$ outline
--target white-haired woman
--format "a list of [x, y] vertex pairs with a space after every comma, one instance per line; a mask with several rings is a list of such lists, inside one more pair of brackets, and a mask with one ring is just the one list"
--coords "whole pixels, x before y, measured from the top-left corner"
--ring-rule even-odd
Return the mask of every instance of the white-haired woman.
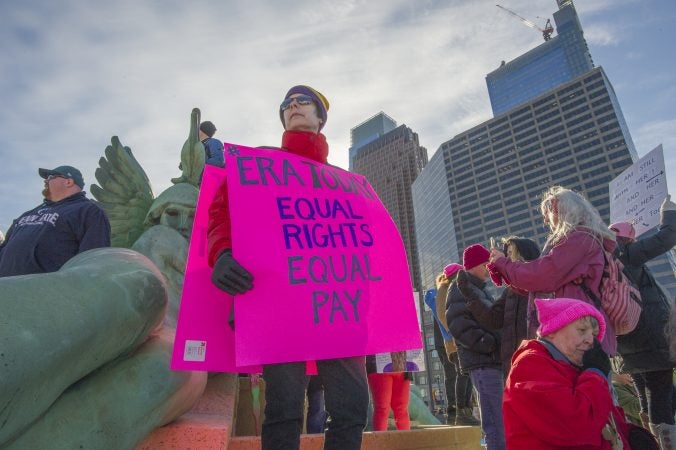
[[[594, 305], [593, 300], [586, 294], [585, 287], [598, 298], [600, 294], [599, 289], [605, 262], [603, 248], [611, 252], [616, 248], [615, 237], [601, 218], [597, 210], [579, 193], [556, 185], [545, 192], [540, 206], [544, 221], [549, 227], [551, 231], [540, 258], [530, 262], [512, 261], [497, 249], [492, 249], [489, 270], [498, 271], [510, 286], [533, 293], [539, 293], [538, 297], [561, 297], [579, 299]], [[608, 324], [609, 330], [602, 342], [603, 349], [611, 355], [616, 353], [617, 342], [612, 324]], [[531, 294], [528, 311], [528, 336], [534, 338], [538, 322]]]

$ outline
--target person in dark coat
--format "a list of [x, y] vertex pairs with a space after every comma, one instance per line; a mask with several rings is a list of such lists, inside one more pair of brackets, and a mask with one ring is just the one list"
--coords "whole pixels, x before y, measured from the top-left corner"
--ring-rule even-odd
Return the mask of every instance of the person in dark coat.
[[83, 190], [85, 184], [81, 172], [73, 166], [64, 165], [51, 169], [39, 168], [38, 175], [44, 179], [43, 202], [14, 220], [4, 241], [0, 245], [0, 277], [6, 277], [58, 271], [68, 260], [78, 254], [92, 249], [111, 246], [111, 227], [105, 211], [97, 204], [88, 198]]
[[[466, 300], [454, 282], [449, 290], [446, 304], [447, 306], [446, 315], [449, 331], [456, 341], [460, 368], [463, 373], [469, 373], [472, 383], [478, 394], [480, 409], [481, 426], [486, 436], [487, 450], [505, 449], [505, 442], [502, 409], [502, 395], [504, 383], [500, 358], [500, 333], [483, 328], [466, 306]], [[476, 292], [486, 303], [492, 303], [493, 299], [485, 289], [486, 281], [489, 276], [486, 266], [490, 256], [489, 250], [477, 243], [466, 248], [463, 253], [463, 264], [465, 270], [459, 272], [458, 277], [465, 273]]]
[[618, 352], [622, 357], [620, 370], [631, 374], [639, 394], [642, 412], [648, 412], [650, 430], [662, 443], [667, 439], [676, 444], [674, 425], [673, 383], [672, 376], [675, 365], [670, 356], [667, 329], [670, 311], [674, 302], [658, 283], [645, 263], [654, 258], [672, 249], [676, 243], [676, 205], [668, 195], [660, 207], [661, 219], [658, 233], [644, 239], [636, 240], [634, 227], [630, 223], [624, 222], [612, 224], [609, 228], [616, 233], [618, 245], [616, 253], [625, 267], [625, 273], [639, 288], [643, 304], [642, 312], [638, 325], [631, 333], [618, 337]]
[[[482, 326], [492, 330], [501, 330], [500, 352], [503, 372], [505, 379], [510, 369], [512, 356], [523, 340], [527, 339], [527, 320], [528, 292], [509, 286], [503, 292], [499, 298], [492, 304], [485, 303], [468, 288], [468, 278], [464, 275], [458, 282], [459, 288], [467, 301], [467, 307]], [[513, 236], [503, 239], [504, 246], [502, 251], [513, 261], [531, 261], [536, 259], [541, 255], [536, 243], [529, 239]], [[501, 286], [504, 282], [498, 273], [491, 273], [491, 277], [497, 286]], [[491, 271], [490, 263], [487, 268]]]

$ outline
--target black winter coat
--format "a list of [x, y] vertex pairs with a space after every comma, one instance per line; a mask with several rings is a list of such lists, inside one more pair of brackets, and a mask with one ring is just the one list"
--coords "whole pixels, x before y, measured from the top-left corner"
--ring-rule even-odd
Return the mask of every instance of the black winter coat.
[[512, 356], [523, 340], [527, 339], [527, 318], [528, 297], [508, 287], [493, 304], [482, 302], [470, 301], [467, 305], [469, 310], [477, 320], [481, 326], [491, 330], [501, 331], [500, 355], [503, 371], [505, 378], [510, 370]]
[[618, 337], [618, 353], [622, 356], [623, 364], [619, 369], [625, 372], [637, 373], [671, 369], [676, 366], [670, 359], [668, 338], [666, 332], [670, 310], [674, 302], [659, 285], [648, 268], [644, 264], [648, 261], [672, 249], [676, 243], [676, 211], [663, 211], [659, 231], [654, 235], [626, 245], [618, 243], [617, 253], [625, 268], [625, 273], [639, 288], [643, 304], [643, 308], [638, 325], [631, 333]]
[[[478, 321], [468, 308], [465, 299], [454, 281], [448, 292], [446, 303], [446, 316], [450, 334], [454, 337], [458, 348], [458, 355], [461, 372], [466, 373], [477, 368], [492, 368], [501, 369], [500, 352], [500, 336], [499, 332], [489, 330], [481, 326]], [[484, 301], [488, 304], [493, 304], [493, 299], [484, 289], [485, 283], [473, 275], [468, 273], [469, 280], [478, 290]]]

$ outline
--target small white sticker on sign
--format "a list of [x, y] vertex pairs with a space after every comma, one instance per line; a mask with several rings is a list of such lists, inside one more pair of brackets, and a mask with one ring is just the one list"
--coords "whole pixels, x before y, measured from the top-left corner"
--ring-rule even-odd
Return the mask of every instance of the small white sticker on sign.
[[186, 340], [185, 343], [184, 356], [183, 361], [189, 361], [204, 362], [206, 354], [206, 341], [194, 340]]

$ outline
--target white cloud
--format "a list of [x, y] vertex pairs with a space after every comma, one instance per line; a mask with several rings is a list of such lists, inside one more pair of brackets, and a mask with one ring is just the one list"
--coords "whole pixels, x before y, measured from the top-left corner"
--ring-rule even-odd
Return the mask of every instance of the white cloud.
[[617, 45], [620, 41], [620, 36], [617, 27], [613, 26], [614, 25], [600, 23], [595, 26], [584, 33], [585, 40], [591, 45], [602, 46]]
[[[41, 183], [35, 170], [67, 163], [81, 167], [88, 184], [94, 183], [94, 169], [112, 135], [118, 135], [133, 151], [158, 192], [167, 187], [171, 177], [177, 175], [180, 149], [187, 136], [190, 111], [195, 106], [218, 127], [217, 138], [246, 145], [277, 145], [282, 131], [276, 110], [287, 88], [297, 83], [307, 83], [325, 92], [331, 103], [326, 132], [331, 148], [330, 162], [348, 167], [349, 129], [381, 110], [415, 130], [431, 155], [443, 141], [492, 117], [483, 77], [505, 60], [510, 60], [543, 41], [540, 34], [494, 6], [489, 0], [417, 1], [324, 0], [185, 2], [139, 2], [132, 0], [102, 2], [28, 0], [0, 5], [0, 63], [3, 106], [0, 110], [0, 150], [6, 170], [0, 181], [0, 228], [6, 229], [12, 219], [39, 202]], [[556, 3], [513, 0], [507, 6], [541, 25], [552, 15]], [[597, 17], [617, 3], [609, 0], [588, 0], [575, 6]], [[608, 35], [610, 27], [584, 30], [587, 37]]]

